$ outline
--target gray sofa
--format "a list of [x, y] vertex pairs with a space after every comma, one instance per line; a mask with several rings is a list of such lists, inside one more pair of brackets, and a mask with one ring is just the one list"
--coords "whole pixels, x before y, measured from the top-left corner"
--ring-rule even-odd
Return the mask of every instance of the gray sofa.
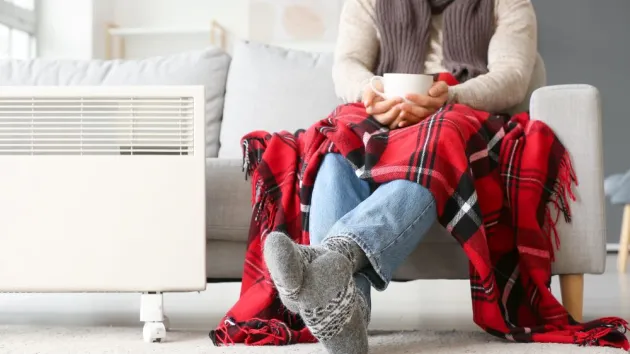
[[[214, 48], [165, 57], [120, 61], [57, 61], [37, 60], [29, 62], [0, 61], [0, 85], [144, 85], [167, 84], [205, 85], [206, 89], [207, 225], [207, 275], [210, 281], [239, 280], [242, 272], [250, 219], [250, 186], [243, 172], [239, 139], [252, 130], [278, 131], [304, 128], [327, 115], [339, 102], [335, 95], [331, 75], [332, 57], [330, 53], [308, 53], [275, 48], [253, 43], [242, 42], [235, 45], [232, 56]], [[562, 247], [557, 255], [553, 273], [561, 275], [564, 303], [577, 319], [581, 318], [583, 273], [603, 273], [605, 265], [604, 195], [602, 185], [601, 111], [598, 90], [588, 85], [545, 86], [545, 69], [540, 59], [531, 86], [531, 96], [517, 110], [530, 109], [533, 117], [545, 121], [554, 129], [573, 155], [576, 170], [581, 183], [576, 192], [578, 200], [573, 207], [574, 221], [572, 225], [561, 224], [559, 228]], [[458, 244], [439, 225], [435, 225], [430, 234], [395, 275], [395, 280], [436, 279], [462, 279], [468, 277], [468, 261]]]

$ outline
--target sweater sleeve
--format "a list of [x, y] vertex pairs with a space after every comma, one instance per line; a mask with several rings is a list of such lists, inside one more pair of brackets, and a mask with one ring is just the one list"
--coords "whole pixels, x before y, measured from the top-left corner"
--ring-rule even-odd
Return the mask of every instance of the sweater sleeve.
[[377, 60], [380, 45], [375, 24], [375, 0], [346, 0], [341, 15], [333, 68], [333, 80], [337, 96], [348, 103], [360, 101], [363, 89], [373, 75], [373, 71]]
[[491, 39], [488, 54], [488, 73], [467, 81], [450, 89], [449, 94], [451, 101], [464, 104], [476, 109], [495, 112], [504, 111], [515, 106], [523, 101], [526, 96], [537, 57], [537, 25], [535, 13], [530, 0], [496, 0], [495, 15], [497, 23], [495, 33]]

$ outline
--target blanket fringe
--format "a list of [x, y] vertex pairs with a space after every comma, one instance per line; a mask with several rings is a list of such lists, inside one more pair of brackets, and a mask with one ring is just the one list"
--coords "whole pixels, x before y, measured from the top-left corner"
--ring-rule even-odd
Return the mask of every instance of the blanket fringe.
[[247, 338], [251, 340], [256, 338], [256, 342], [246, 340], [243, 344], [254, 346], [259, 346], [278, 345], [278, 343], [287, 343], [290, 337], [287, 325], [280, 321], [275, 319], [268, 320], [253, 318], [246, 324], [239, 324], [234, 319], [226, 318], [218, 328], [210, 332], [209, 336], [214, 346], [232, 346], [236, 344], [230, 337], [229, 330], [232, 327], [237, 329]]
[[[550, 196], [545, 215], [545, 220], [543, 228], [545, 233], [549, 240], [550, 245], [551, 259], [553, 262], [555, 259], [555, 250], [560, 249], [560, 240], [557, 228], [561, 212], [567, 223], [571, 222], [572, 217], [569, 199], [573, 201], [577, 200], [573, 191], [573, 186], [579, 183], [568, 151], [566, 151], [563, 156], [559, 164], [558, 175], [555, 182], [553, 190]], [[552, 207], [555, 208], [555, 215], [552, 215]]]
[[[613, 344], [613, 346], [619, 347], [618, 341], [623, 342], [622, 338], [625, 338], [625, 334], [629, 328], [628, 326], [628, 322], [620, 318], [613, 317], [609, 317], [597, 320], [603, 324], [589, 330], [577, 332], [575, 335], [575, 344], [582, 346], [589, 346], [605, 344]], [[627, 351], [629, 349], [627, 342], [623, 343], [621, 348]]]
[[249, 139], [243, 139], [242, 143], [243, 161], [243, 165], [242, 169], [245, 174], [245, 179], [252, 178], [252, 185], [254, 197], [252, 201], [253, 209], [253, 217], [256, 222], [260, 222], [263, 211], [267, 211], [267, 220], [266, 225], [273, 225], [269, 220], [273, 220], [273, 212], [272, 203], [268, 202], [270, 197], [268, 191], [264, 188], [262, 179], [255, 173], [262, 160], [262, 155], [258, 149], [252, 149], [252, 144]]
[[245, 174], [245, 178], [246, 180], [253, 175], [254, 171], [255, 171], [262, 160], [262, 154], [257, 150], [251, 148], [251, 144], [249, 139], [243, 139], [242, 144], [242, 156], [243, 160], [242, 170]]

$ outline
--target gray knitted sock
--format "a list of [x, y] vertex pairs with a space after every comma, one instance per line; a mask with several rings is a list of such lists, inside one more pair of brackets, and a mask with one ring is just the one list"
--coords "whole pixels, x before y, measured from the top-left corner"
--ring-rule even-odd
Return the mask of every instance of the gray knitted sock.
[[[368, 321], [369, 317], [367, 305], [364, 301], [362, 295], [356, 295], [357, 301], [350, 319], [338, 334], [330, 338], [324, 338], [320, 336], [320, 340], [322, 344], [330, 354], [367, 354], [369, 350], [368, 335]], [[354, 291], [358, 292], [358, 288]]]
[[294, 313], [299, 313], [298, 300], [298, 296], [302, 287], [304, 270], [316, 257], [327, 252], [324, 248], [315, 246], [304, 246], [295, 244], [288, 236], [283, 233], [277, 232], [272, 232], [267, 237], [264, 243], [263, 251], [263, 255], [272, 280], [279, 294], [280, 299], [287, 309]]
[[326, 249], [340, 253], [348, 259], [352, 264], [352, 272], [353, 274], [368, 266], [369, 262], [365, 253], [356, 242], [349, 238], [342, 236], [336, 236], [332, 237], [328, 237], [324, 242], [322, 246]]
[[332, 354], [366, 354], [368, 349], [367, 328], [369, 317], [367, 304], [355, 284], [353, 278], [354, 268], [365, 266], [367, 260], [358, 246], [354, 242], [342, 239], [327, 241], [323, 247], [308, 247], [297, 245], [287, 236], [281, 233], [270, 233], [265, 241], [263, 254], [272, 279], [284, 304], [289, 310], [299, 313], [311, 332], [326, 348]]
[[352, 274], [351, 267], [352, 263], [343, 255], [337, 252], [331, 251], [318, 257], [305, 269], [302, 290], [299, 295], [300, 315], [311, 332], [324, 346], [330, 354], [368, 354], [368, 337], [367, 330], [368, 322], [367, 305], [355, 283]]

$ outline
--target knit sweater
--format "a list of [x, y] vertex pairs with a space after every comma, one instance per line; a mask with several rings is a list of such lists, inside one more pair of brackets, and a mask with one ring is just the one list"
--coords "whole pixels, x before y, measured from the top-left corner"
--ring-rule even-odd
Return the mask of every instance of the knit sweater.
[[[537, 50], [537, 26], [535, 13], [530, 0], [495, 0], [495, 32], [491, 39], [488, 51], [488, 72], [449, 89], [449, 102], [465, 104], [473, 108], [486, 111], [503, 111], [511, 108], [522, 102], [526, 96], [536, 60]], [[367, 83], [378, 65], [380, 38], [377, 28], [375, 7], [378, 0], [346, 0], [341, 18], [333, 71], [333, 78], [337, 95], [347, 102], [358, 102]], [[430, 30], [430, 36], [426, 58], [417, 58], [424, 61], [424, 73], [431, 74], [445, 71], [442, 61], [442, 15], [433, 15]]]

